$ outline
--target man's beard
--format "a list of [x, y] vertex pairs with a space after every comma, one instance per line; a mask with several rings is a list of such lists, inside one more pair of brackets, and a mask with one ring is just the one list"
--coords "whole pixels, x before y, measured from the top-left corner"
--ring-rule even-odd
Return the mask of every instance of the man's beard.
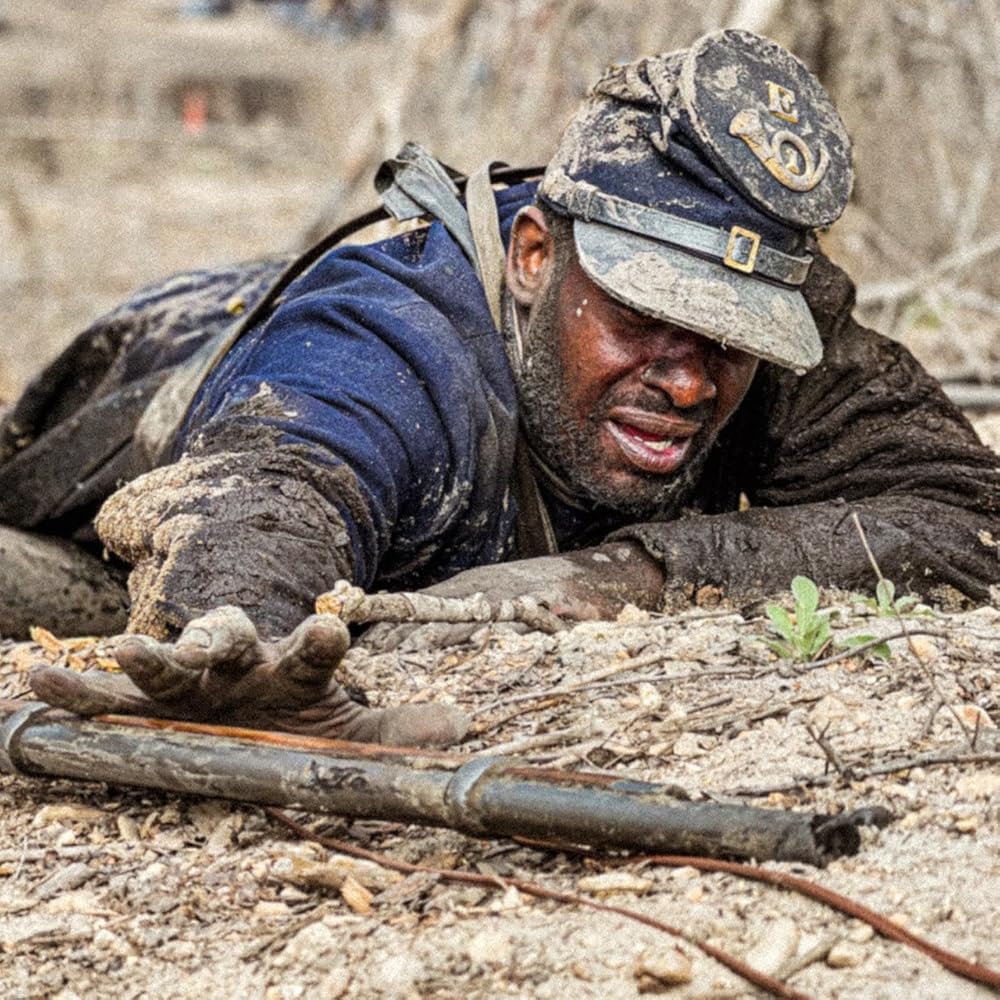
[[651, 412], [675, 413], [659, 391], [644, 388], [638, 392], [610, 387], [581, 424], [570, 410], [567, 374], [556, 347], [555, 314], [559, 283], [558, 275], [553, 275], [540, 297], [523, 332], [524, 361], [516, 375], [521, 418], [532, 450], [559, 479], [559, 485], [579, 502], [599, 505], [613, 510], [633, 520], [665, 520], [675, 518], [690, 499], [708, 456], [711, 439], [706, 431], [699, 432], [691, 444], [689, 455], [680, 469], [668, 476], [650, 474], [636, 469], [627, 484], [616, 483], [606, 475], [606, 457], [600, 446], [600, 429], [613, 405], [633, 405]]

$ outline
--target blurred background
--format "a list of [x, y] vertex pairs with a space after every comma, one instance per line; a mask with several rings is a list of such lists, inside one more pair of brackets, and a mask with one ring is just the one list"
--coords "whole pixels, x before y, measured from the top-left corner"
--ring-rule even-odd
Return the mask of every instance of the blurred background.
[[830, 90], [855, 141], [857, 180], [849, 212], [824, 239], [827, 249], [857, 279], [861, 319], [907, 344], [943, 380], [976, 384], [986, 397], [976, 416], [987, 437], [999, 419], [985, 411], [1000, 372], [1000, 0], [492, 0], [0, 0], [0, 296], [5, 304], [0, 353], [0, 402], [10, 398], [67, 339], [137, 286], [172, 271], [301, 247], [375, 200], [370, 180], [378, 163], [408, 139], [419, 141], [456, 168], [471, 170], [488, 157], [516, 164], [545, 163], [564, 120], [606, 64], [686, 45], [706, 30], [733, 25], [769, 34], [801, 56]]

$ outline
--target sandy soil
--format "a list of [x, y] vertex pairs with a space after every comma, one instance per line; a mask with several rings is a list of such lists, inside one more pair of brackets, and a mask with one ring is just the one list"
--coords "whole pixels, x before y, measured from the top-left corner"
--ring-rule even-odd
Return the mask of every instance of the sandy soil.
[[[300, 816], [310, 827], [410, 862], [527, 879], [598, 899], [615, 888], [596, 876], [614, 870], [633, 876], [607, 900], [662, 919], [685, 932], [678, 961], [674, 940], [625, 918], [531, 898], [517, 891], [453, 885], [431, 875], [400, 876], [359, 864], [349, 869], [368, 892], [290, 883], [294, 859], [313, 860], [342, 875], [350, 860], [296, 838], [256, 807], [97, 785], [9, 777], [0, 779], [0, 990], [8, 997], [191, 997], [203, 992], [268, 997], [633, 997], [653, 983], [641, 970], [681, 963], [677, 998], [751, 996], [759, 994], [692, 944], [712, 943], [816, 997], [974, 997], [991, 993], [818, 903], [729, 875], [586, 859], [433, 829]], [[885, 805], [897, 818], [887, 829], [866, 831], [862, 851], [807, 875], [969, 959], [996, 966], [1000, 945], [1000, 680], [1000, 610], [988, 607], [969, 612], [910, 615], [911, 641], [892, 639], [889, 662], [845, 659], [818, 669], [774, 658], [760, 610], [697, 609], [675, 618], [626, 613], [618, 623], [589, 623], [555, 637], [487, 630], [460, 647], [434, 652], [419, 647], [374, 657], [353, 652], [343, 672], [375, 701], [441, 699], [459, 704], [475, 716], [468, 752], [501, 752], [554, 767], [594, 769], [680, 785], [693, 796], [831, 813], [861, 805]], [[832, 595], [837, 635], [897, 634], [901, 625], [846, 595]], [[9, 646], [0, 660], [5, 695], [23, 685], [25, 665], [39, 658], [65, 663], [82, 651]], [[808, 730], [824, 734], [847, 776], [837, 775]], [[919, 765], [925, 754], [976, 756], [978, 763]], [[883, 776], [868, 772], [894, 760], [900, 767]], [[802, 865], [767, 865], [803, 874]]]

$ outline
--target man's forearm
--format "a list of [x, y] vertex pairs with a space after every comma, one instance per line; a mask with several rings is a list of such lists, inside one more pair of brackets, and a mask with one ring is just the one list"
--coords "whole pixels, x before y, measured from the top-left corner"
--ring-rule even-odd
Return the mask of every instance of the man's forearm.
[[987, 600], [990, 586], [1000, 583], [999, 526], [982, 515], [935, 501], [895, 496], [852, 503], [832, 502], [687, 518], [676, 522], [633, 525], [614, 534], [613, 539], [637, 541], [664, 569], [665, 593], [692, 592], [705, 585], [717, 586], [735, 600], [750, 600], [785, 590], [794, 575], [807, 575], [823, 586], [872, 591], [877, 579], [868, 548], [882, 573], [902, 589], [929, 597], [946, 585], [975, 600]]
[[[182, 460], [144, 475], [115, 494], [105, 505], [98, 519], [98, 529], [107, 547], [134, 566], [128, 585], [132, 604], [128, 628], [162, 638], [175, 634], [190, 620], [221, 604], [243, 607], [263, 636], [285, 634], [313, 610], [315, 596], [352, 572], [351, 542], [343, 519], [328, 494], [336, 485], [338, 469], [305, 470], [299, 457], [278, 452], [267, 454], [226, 453]], [[332, 480], [323, 491], [323, 475]]]

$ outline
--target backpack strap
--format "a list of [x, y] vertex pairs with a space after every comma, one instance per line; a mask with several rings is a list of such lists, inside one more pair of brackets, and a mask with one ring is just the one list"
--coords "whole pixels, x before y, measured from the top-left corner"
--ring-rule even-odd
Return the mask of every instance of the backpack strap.
[[[502, 333], [502, 299], [506, 254], [500, 232], [499, 220], [491, 182], [491, 174], [496, 164], [487, 162], [470, 176], [466, 190], [468, 216], [477, 253], [477, 268], [496, 328]], [[550, 515], [540, 491], [531, 458], [531, 451], [519, 427], [514, 459], [514, 490], [518, 505], [518, 515], [515, 538], [518, 555], [522, 558], [559, 553], [559, 549]], [[515, 372], [519, 370], [521, 362], [519, 355], [521, 340], [516, 311], [512, 311], [515, 343], [507, 349], [516, 355], [510, 359]]]
[[[473, 264], [484, 290], [495, 327], [502, 331], [502, 289], [506, 257], [492, 184], [496, 181], [514, 184], [541, 173], [541, 168], [512, 169], [500, 161], [487, 162], [467, 178], [441, 163], [419, 144], [406, 142], [397, 155], [383, 162], [376, 174], [375, 185], [382, 199], [382, 207], [350, 221], [311, 247], [285, 269], [258, 304], [242, 319], [208, 342], [158, 388], [140, 418], [134, 434], [139, 470], [163, 464], [201, 384], [244, 333], [264, 320], [277, 304], [282, 292], [326, 252], [361, 229], [390, 216], [400, 221], [431, 217], [440, 221]], [[533, 473], [529, 450], [520, 431], [515, 455], [514, 488], [519, 510], [516, 539], [519, 556], [526, 557], [558, 552], [553, 526]], [[464, 186], [466, 201], [461, 200]]]
[[500, 226], [492, 184], [491, 175], [495, 168], [504, 165], [498, 162], [486, 162], [470, 176], [466, 188], [466, 203], [473, 242], [476, 249], [477, 270], [487, 299], [495, 327], [502, 332], [502, 319], [501, 310], [506, 254], [500, 231]]

